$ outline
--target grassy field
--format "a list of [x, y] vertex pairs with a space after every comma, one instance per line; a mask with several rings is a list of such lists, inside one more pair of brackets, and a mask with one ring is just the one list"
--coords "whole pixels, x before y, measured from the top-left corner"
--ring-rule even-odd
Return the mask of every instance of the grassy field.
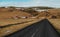
[[1, 20], [0, 18], [0, 26], [4, 26], [9, 24], [20, 23], [28, 21], [31, 21], [35, 19], [16, 19], [18, 20], [10, 19], [5, 19]]
[[[0, 37], [2, 37], [2, 36], [10, 34], [19, 30], [28, 26], [41, 20], [43, 19], [25, 19], [25, 21], [30, 21], [32, 22], [22, 23], [24, 24], [14, 25], [9, 27], [3, 28], [0, 29]], [[16, 22], [17, 22], [17, 21], [16, 20]], [[14, 23], [14, 22], [13, 21], [13, 23]], [[4, 26], [4, 25], [3, 24], [3, 26]]]
[[[45, 12], [44, 13], [40, 13], [38, 16], [37, 15], [35, 19], [34, 18], [30, 18], [30, 17], [34, 17], [32, 15], [26, 12], [23, 12], [23, 11], [15, 11], [15, 10], [11, 12], [11, 11], [6, 11], [6, 10], [2, 9], [4, 11], [0, 12], [0, 26], [5, 26], [10, 24], [15, 24], [15, 23], [22, 23], [22, 24], [18, 24], [18, 25], [12, 25], [13, 26], [5, 27], [5, 28], [0, 28], [0, 37], [2, 37], [6, 35], [10, 34], [19, 30], [22, 29], [45, 18], [44, 17], [47, 18], [45, 17]], [[60, 32], [60, 19], [48, 19], [56, 29], [56, 30]], [[57, 14], [57, 11], [55, 9], [47, 11], [50, 12], [50, 13], [55, 15]], [[22, 18], [16, 19], [14, 17], [19, 16], [19, 17], [24, 17], [27, 16], [28, 18], [27, 19], [21, 19]], [[31, 21], [26, 23], [22, 23], [22, 22]], [[60, 12], [60, 10], [58, 10], [58, 12]], [[43, 18], [42, 16], [44, 16]], [[54, 14], [55, 13], [55, 14]], [[41, 15], [40, 14], [41, 14]], [[41, 18], [42, 17], [42, 18]]]
[[60, 32], [60, 19], [49, 19], [49, 20], [56, 29], [56, 30]]
[[[5, 20], [0, 26], [4, 26], [10, 24], [19, 23], [26, 22], [27, 21], [31, 21], [26, 23], [15, 25], [14, 25], [4, 28], [0, 28], [0, 37], [10, 34], [17, 31], [30, 25], [39, 21], [43, 19], [43, 18], [36, 19], [38, 18], [34, 19], [30, 18], [32, 19], [21, 19], [15, 20], [9, 19], [11, 20], [6, 20], [6, 23], [4, 25]], [[56, 29], [59, 33], [60, 31], [60, 19], [48, 19]], [[22, 20], [23, 20], [23, 21], [22, 22]], [[7, 22], [8, 22], [8, 23], [7, 24]], [[13, 23], [11, 23], [11, 22], [12, 22]]]

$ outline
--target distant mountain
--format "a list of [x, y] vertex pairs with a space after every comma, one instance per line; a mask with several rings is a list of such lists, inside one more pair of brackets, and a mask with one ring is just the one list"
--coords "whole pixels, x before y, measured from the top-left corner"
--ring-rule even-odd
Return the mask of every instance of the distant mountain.
[[[9, 8], [34, 8], [45, 9], [54, 9], [54, 7], [52, 7], [42, 6], [30, 7], [19, 7], [11, 6], [6, 7]], [[4, 7], [0, 7], [1, 8], [6, 8]]]
[[38, 6], [36, 7], [30, 7], [28, 8], [33, 8], [44, 9], [55, 9], [52, 7], [46, 7], [42, 6]]

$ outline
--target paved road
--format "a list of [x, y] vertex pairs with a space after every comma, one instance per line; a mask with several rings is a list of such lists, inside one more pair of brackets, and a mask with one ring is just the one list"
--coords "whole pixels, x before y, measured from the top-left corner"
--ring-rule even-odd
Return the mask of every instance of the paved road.
[[6, 36], [4, 37], [60, 37], [60, 35], [54, 28], [50, 22], [46, 19], [45, 19], [41, 21], [33, 24], [33, 25], [27, 27], [14, 33]]

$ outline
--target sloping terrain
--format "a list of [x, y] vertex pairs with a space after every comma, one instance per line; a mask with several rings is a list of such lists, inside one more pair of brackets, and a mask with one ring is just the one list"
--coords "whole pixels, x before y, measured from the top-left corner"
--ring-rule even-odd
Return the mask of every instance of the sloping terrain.
[[30, 14], [25, 12], [19, 11], [15, 11], [11, 12], [7, 11], [8, 12], [0, 12], [0, 18], [7, 18], [17, 16], [22, 16], [20, 17], [25, 16], [32, 16]]
[[[17, 23], [18, 21], [20, 22], [20, 21], [23, 22], [22, 18], [28, 17], [28, 18], [31, 17], [33, 15], [29, 14], [30, 13], [22, 12], [22, 11], [18, 11], [18, 10], [12, 8], [12, 9], [11, 8], [0, 8], [0, 26], [6, 25], [6, 24], [10, 24], [10, 23], [13, 24], [13, 23]], [[19, 21], [19, 20], [21, 20]], [[25, 20], [25, 21], [27, 21]]]
[[54, 18], [60, 18], [60, 9], [49, 9], [46, 11], [39, 12], [39, 15], [37, 16], [42, 17]]
[[[49, 18], [50, 21], [58, 31], [60, 29], [60, 25], [59, 24], [60, 24], [60, 9], [47, 9], [49, 11], [35, 12], [32, 10], [32, 11], [27, 11], [27, 12], [23, 10], [22, 12], [20, 9], [15, 9], [15, 8], [0, 8], [0, 26], [10, 25], [10, 24], [15, 24], [15, 23], [22, 23], [22, 22], [26, 22], [26, 21], [32, 21], [32, 22], [30, 22], [26, 24], [18, 24], [18, 25], [14, 25], [12, 26], [0, 29], [1, 32], [1, 35], [6, 35], [14, 32], [20, 29], [21, 29], [31, 24], [36, 22], [36, 21], [42, 20], [43, 18]], [[32, 15], [39, 14], [35, 16]], [[24, 17], [28, 17], [28, 18], [24, 18]], [[23, 17], [23, 18], [20, 18], [20, 17]], [[30, 18], [30, 17], [33, 17], [33, 18]], [[37, 17], [34, 19], [34, 17]], [[57, 20], [54, 20], [54, 19], [57, 19]], [[29, 14], [28, 12], [30, 12]], [[18, 18], [16, 19], [16, 18]], [[51, 20], [51, 19], [53, 19]], [[55, 24], [55, 23], [57, 23]], [[23, 19], [24, 18], [24, 19]], [[59, 20], [58, 19], [59, 19]], [[32, 20], [33, 20], [33, 21]], [[55, 27], [56, 26], [56, 27]], [[11, 31], [11, 32], [10, 32]]]

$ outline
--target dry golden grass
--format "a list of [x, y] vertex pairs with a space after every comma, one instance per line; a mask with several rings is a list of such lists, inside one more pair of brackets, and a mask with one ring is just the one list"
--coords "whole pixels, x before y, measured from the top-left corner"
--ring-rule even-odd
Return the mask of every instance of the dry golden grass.
[[56, 13], [60, 12], [60, 9], [48, 9], [48, 12], [52, 13]]
[[49, 19], [49, 20], [56, 29], [56, 30], [60, 32], [60, 19]]
[[31, 22], [21, 24], [17, 25], [15, 25], [8, 27], [0, 29], [0, 37], [4, 36], [5, 35], [10, 34], [19, 30], [28, 26], [41, 20], [43, 19], [34, 19], [32, 22], [30, 19]]
[[32, 16], [28, 13], [20, 11], [15, 11], [11, 12], [7, 11], [9, 12], [0, 12], [0, 19], [7, 18], [13, 17], [16, 16]]
[[60, 34], [60, 19], [48, 19], [56, 29]]
[[[44, 19], [45, 16], [44, 13], [45, 15], [45, 11], [43, 14], [42, 12], [40, 16], [40, 14], [37, 16], [36, 17], [40, 19], [34, 19], [30, 18], [26, 19], [11, 19], [11, 17], [18, 16], [28, 16], [28, 17], [33, 15], [30, 14], [25, 12], [19, 11], [15, 11], [11, 12], [7, 10], [9, 9], [2, 9], [2, 11], [0, 11], [0, 26], [4, 26], [10, 24], [20, 23], [28, 21], [32, 21], [31, 22], [23, 23], [24, 24], [15, 25], [4, 28], [0, 28], [0, 37], [10, 34], [19, 30], [28, 26], [41, 20]], [[58, 31], [60, 31], [60, 19], [49, 19], [49, 20]], [[57, 12], [60, 12], [60, 8], [59, 10], [57, 9], [51, 9], [53, 10], [48, 10], [48, 12], [50, 12], [52, 14], [56, 13], [55, 14], [55, 16]], [[44, 16], [44, 17], [41, 18], [41, 16]], [[52, 12], [53, 12], [54, 13], [52, 13]]]
[[60, 19], [49, 19], [49, 20], [53, 25], [56, 29], [60, 29]]
[[21, 29], [27, 26], [31, 25], [31, 24], [36, 22], [40, 20], [36, 19], [31, 19], [33, 18], [24, 19], [14, 19], [10, 18], [13, 17], [20, 16], [18, 17], [27, 16], [28, 17], [33, 16], [28, 13], [20, 11], [13, 11], [11, 12], [7, 10], [9, 9], [4, 9], [4, 8], [0, 10], [0, 26], [4, 26], [10, 24], [20, 23], [28, 21], [32, 21], [30, 22], [17, 25], [10, 26], [5, 28], [0, 28], [0, 37], [1, 37], [8, 34], [12, 33]]
[[28, 21], [31, 21], [35, 19], [31, 19], [27, 18], [29, 19], [16, 19], [18, 20], [10, 19], [5, 19], [1, 20], [0, 18], [0, 26], [4, 26], [9, 24], [20, 23]]

